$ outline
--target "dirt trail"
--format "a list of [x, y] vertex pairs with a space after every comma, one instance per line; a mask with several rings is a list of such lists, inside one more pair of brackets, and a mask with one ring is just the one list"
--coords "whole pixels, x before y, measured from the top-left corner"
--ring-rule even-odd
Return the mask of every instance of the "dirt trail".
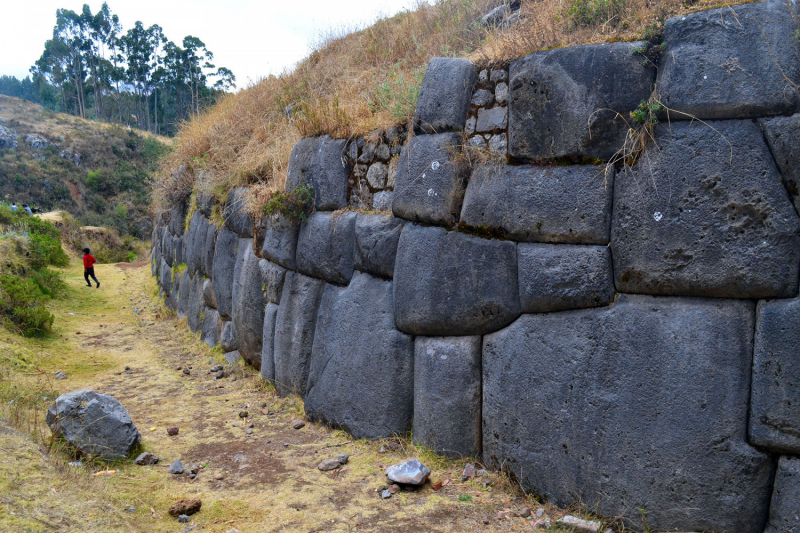
[[[15, 355], [33, 371], [10, 372], [2, 378], [25, 390], [43, 391], [39, 414], [57, 394], [86, 387], [115, 396], [128, 410], [143, 437], [144, 448], [163, 459], [160, 465], [141, 467], [130, 462], [117, 466], [118, 473], [108, 476], [91, 476], [100, 466], [69, 467], [65, 453], [48, 453], [25, 433], [12, 430], [7, 419], [0, 426], [0, 531], [108, 531], [176, 532], [185, 530], [217, 532], [314, 531], [452, 531], [531, 530], [532, 521], [517, 517], [498, 521], [497, 511], [537, 505], [528, 499], [514, 498], [512, 487], [493, 473], [463, 484], [459, 476], [466, 461], [448, 461], [412, 446], [408, 440], [354, 441], [345, 433], [308, 423], [297, 431], [290, 424], [304, 416], [300, 398], [278, 398], [271, 387], [265, 386], [250, 367], [238, 364], [232, 377], [215, 381], [208, 370], [213, 364], [226, 364], [219, 349], [208, 349], [175, 316], [168, 316], [160, 306], [146, 264], [97, 266], [101, 289], [82, 287], [82, 274], [76, 265], [66, 272], [71, 296], [54, 304], [56, 336], [33, 342], [5, 333], [0, 336], [0, 353]], [[433, 469], [432, 481], [452, 480], [438, 492], [428, 486], [416, 492], [401, 492], [384, 501], [375, 490], [386, 483], [384, 467], [416, 456]], [[184, 497], [201, 497], [204, 506], [189, 525], [179, 523], [166, 512], [171, 502]], [[207, 465], [195, 479], [167, 474], [168, 465], [177, 458], [189, 465]], [[337, 457], [341, 452], [351, 455], [348, 466], [325, 474], [315, 468], [322, 459]], [[59, 382], [48, 378], [61, 369], [70, 377]], [[168, 426], [179, 426], [178, 436], [167, 436]], [[190, 376], [178, 367], [190, 367]], [[42, 422], [27, 418], [28, 425]], [[238, 417], [246, 409], [248, 419]]]

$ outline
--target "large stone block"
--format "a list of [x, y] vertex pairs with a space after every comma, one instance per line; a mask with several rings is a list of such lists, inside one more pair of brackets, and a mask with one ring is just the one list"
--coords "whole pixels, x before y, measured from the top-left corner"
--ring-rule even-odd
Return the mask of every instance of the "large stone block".
[[477, 80], [477, 70], [475, 65], [470, 59], [435, 57], [430, 60], [420, 88], [414, 119], [415, 131], [431, 134], [463, 130], [474, 86]]
[[219, 314], [216, 309], [207, 306], [205, 307], [201, 334], [201, 341], [213, 348], [219, 344], [220, 340], [222, 324]]
[[192, 280], [189, 270], [184, 270], [181, 275], [180, 280], [178, 299], [177, 314], [178, 318], [182, 319], [186, 318], [190, 300]]
[[524, 488], [564, 507], [580, 500], [600, 515], [625, 517], [628, 527], [642, 527], [639, 509], [644, 509], [651, 530], [761, 533], [766, 519], [774, 464], [770, 457], [746, 444], [746, 426], [753, 341], [754, 309], [751, 301], [623, 295], [609, 308], [525, 315], [505, 329], [483, 338], [483, 457], [487, 463], [510, 468]]
[[800, 367], [798, 357], [798, 347], [800, 343], [800, 299], [759, 301], [757, 312], [750, 406], [749, 438], [752, 444], [778, 452], [800, 454]]
[[457, 219], [464, 190], [464, 180], [458, 165], [453, 160], [460, 143], [459, 133], [445, 133], [434, 135], [419, 135], [412, 138], [402, 149], [399, 160], [392, 209], [395, 216], [415, 221], [433, 224], [448, 225], [454, 223]]
[[227, 353], [235, 351], [237, 347], [237, 342], [232, 321], [223, 321], [221, 330], [220, 343], [223, 352]]
[[634, 170], [618, 174], [615, 183], [611, 246], [613, 255], [616, 288], [621, 292], [678, 295], [748, 298], [789, 297], [797, 294], [800, 263], [800, 220], [781, 184], [780, 177], [760, 129], [755, 122], [735, 120], [690, 123], [680, 122], [656, 127], [654, 143], [645, 150]]
[[262, 285], [264, 296], [267, 301], [277, 304], [281, 303], [280, 302], [285, 275], [287, 270], [281, 266], [264, 259], [260, 259], [259, 266], [262, 277]]
[[390, 215], [359, 215], [356, 222], [355, 231], [355, 269], [378, 276], [391, 279], [393, 275], [397, 247], [404, 222]]
[[237, 348], [243, 358], [259, 371], [261, 364], [262, 342], [262, 333], [265, 307], [267, 303], [262, 286], [262, 276], [258, 258], [255, 254], [249, 239], [247, 245], [240, 245], [244, 250], [238, 278], [239, 282], [239, 289], [234, 291], [232, 321], [238, 342]]
[[485, 334], [506, 326], [519, 316], [520, 310], [517, 270], [516, 244], [512, 242], [484, 239], [434, 227], [424, 227], [408, 224], [404, 228], [399, 241], [394, 276], [394, 290], [395, 310], [398, 329], [416, 335], [444, 336]]
[[173, 242], [173, 237], [166, 228], [162, 232], [162, 241], [161, 245], [162, 251], [162, 256], [169, 266], [172, 267], [174, 262], [175, 256], [175, 252]]
[[763, 533], [800, 533], [800, 458], [783, 456], [779, 459], [772, 496], [769, 515], [769, 522]]
[[275, 327], [279, 305], [271, 302], [267, 304], [265, 311], [262, 333], [262, 353], [260, 373], [262, 379], [274, 383], [275, 381], [275, 368], [274, 345]]
[[204, 282], [204, 277], [201, 273], [197, 272], [192, 279], [192, 283], [190, 289], [188, 305], [186, 310], [187, 324], [193, 332], [201, 331], [203, 318], [203, 313], [205, 306], [202, 287]]
[[170, 209], [169, 229], [171, 234], [178, 236], [183, 235], [185, 228], [185, 219], [187, 212], [187, 201], [182, 201], [174, 204]]
[[286, 182], [286, 190], [291, 191], [297, 187], [304, 185], [310, 185], [313, 189], [315, 208], [320, 211], [333, 211], [347, 206], [347, 188], [350, 166], [345, 152], [347, 141], [343, 139], [333, 139], [325, 135], [320, 137], [304, 138], [297, 142], [291, 152]]
[[215, 224], [204, 217], [205, 225], [205, 235], [203, 241], [203, 246], [200, 260], [202, 272], [207, 276], [213, 276], [213, 264], [215, 252], [215, 245], [217, 234], [217, 228]]
[[177, 265], [186, 264], [185, 250], [186, 234], [185, 234], [180, 237], [173, 237], [174, 260], [174, 264]]
[[463, 337], [416, 337], [414, 363], [414, 442], [441, 454], [454, 457], [473, 457], [481, 452], [481, 336]]
[[634, 51], [641, 43], [617, 42], [560, 48], [528, 54], [510, 64], [509, 141], [509, 154], [513, 159], [538, 160], [566, 157], [573, 157], [609, 160], [623, 147], [629, 127], [626, 120], [630, 111], [649, 98], [654, 85], [656, 69], [643, 61], [643, 57]]
[[578, 166], [542, 167], [527, 165], [511, 166], [487, 164], [479, 166], [474, 170], [466, 191], [461, 217], [461, 223], [477, 228], [493, 230], [508, 238], [524, 241], [558, 243], [607, 244], [609, 239], [614, 170], [603, 166]]
[[297, 270], [307, 275], [320, 278], [333, 283], [344, 285], [348, 284], [353, 273], [354, 263], [355, 235], [356, 214], [351, 212], [336, 214], [316, 212], [301, 224], [297, 248]]
[[238, 251], [239, 240], [237, 234], [225, 228], [220, 228], [216, 241], [212, 270], [212, 277], [214, 285], [214, 292], [216, 307], [223, 318], [230, 318], [232, 314], [232, 297], [234, 273]]
[[362, 273], [356, 273], [348, 287], [326, 286], [320, 305], [314, 340], [305, 404], [306, 414], [309, 419], [344, 428], [356, 438], [381, 438], [406, 433], [411, 427], [413, 411], [413, 338], [396, 330], [392, 298], [392, 282], [378, 279]]
[[609, 248], [604, 246], [582, 246], [520, 243], [517, 249], [521, 312], [527, 313], [550, 312], [607, 305], [613, 300], [615, 293], [613, 281], [611, 255]]
[[790, 113], [800, 109], [800, 95], [797, 88], [800, 83], [800, 44], [795, 33], [800, 27], [797, 20], [797, 2], [782, 0], [768, 0], [704, 11], [668, 19], [664, 28], [666, 47], [660, 67], [658, 86], [661, 100], [670, 111], [670, 120], [697, 118], [706, 119], [741, 118]]
[[193, 275], [202, 270], [202, 252], [206, 234], [205, 229], [205, 218], [199, 211], [195, 211], [190, 220], [190, 224], [186, 242], [187, 254], [187, 266]]
[[203, 295], [205, 304], [210, 307], [216, 309], [216, 299], [212, 279], [205, 279], [203, 286]]
[[248, 187], [236, 187], [229, 192], [226, 203], [223, 210], [223, 217], [225, 221], [225, 226], [230, 230], [234, 232], [240, 237], [253, 237], [253, 219], [249, 212], [247, 203]]
[[291, 271], [286, 273], [281, 301], [276, 318], [274, 343], [275, 383], [278, 394], [284, 396], [294, 393], [305, 396], [310, 362], [319, 305], [326, 282]]
[[796, 114], [790, 117], [777, 117], [759, 120], [771, 152], [774, 157], [782, 177], [783, 182], [796, 208], [800, 213], [800, 141], [800, 114]]
[[276, 215], [265, 220], [264, 225], [259, 231], [262, 241], [261, 256], [288, 269], [297, 270], [296, 257], [296, 251], [300, 227], [300, 221], [293, 222], [278, 215]]
[[162, 257], [159, 273], [160, 273], [160, 285], [164, 292], [165, 296], [169, 296], [171, 290], [172, 284], [172, 270]]

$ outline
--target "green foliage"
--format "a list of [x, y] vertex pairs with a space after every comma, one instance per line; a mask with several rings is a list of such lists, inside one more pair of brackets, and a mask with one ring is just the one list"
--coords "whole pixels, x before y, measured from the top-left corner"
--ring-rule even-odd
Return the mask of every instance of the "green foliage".
[[0, 313], [9, 324], [25, 336], [39, 336], [49, 331], [52, 326], [54, 319], [53, 315], [48, 312], [44, 305], [45, 298], [42, 294], [36, 282], [32, 279], [10, 274], [2, 274], [0, 278]]
[[264, 205], [263, 211], [266, 215], [271, 216], [278, 214], [292, 221], [303, 220], [312, 212], [313, 206], [313, 188], [309, 185], [303, 185], [297, 187], [290, 191], [286, 192], [276, 192], [272, 193]]
[[458, 501], [464, 502], [468, 502], [472, 501], [472, 496], [467, 494], [462, 494], [458, 496]]
[[660, 122], [657, 117], [659, 112], [663, 111], [665, 108], [660, 102], [653, 100], [649, 101], [642, 101], [636, 109], [630, 112], [630, 116], [633, 122], [644, 125], [646, 127], [651, 127], [656, 125]]
[[60, 232], [53, 224], [37, 217], [28, 217], [24, 219], [23, 225], [29, 234], [29, 250], [31, 266], [35, 269], [43, 268], [49, 265], [63, 267], [69, 265], [69, 258], [63, 251], [61, 247]]
[[646, 27], [642, 38], [644, 42], [644, 46], [635, 48], [634, 51], [645, 57], [645, 65], [649, 63], [657, 67], [662, 57], [666, 45], [663, 32], [663, 20], [652, 24]]
[[32, 270], [29, 277], [34, 281], [43, 295], [52, 298], [58, 298], [65, 295], [67, 287], [62, 273], [47, 268], [43, 268], [38, 270]]
[[565, 10], [565, 15], [574, 27], [583, 27], [592, 26], [598, 24], [606, 24], [610, 23], [613, 25], [621, 21], [621, 16], [625, 11], [627, 0], [570, 0]]
[[365, 96], [372, 111], [387, 110], [394, 119], [399, 120], [413, 116], [426, 67], [424, 66], [413, 69], [411, 78], [407, 79], [402, 70], [406, 60], [402, 60], [389, 68], [384, 80], [377, 84], [371, 95]]

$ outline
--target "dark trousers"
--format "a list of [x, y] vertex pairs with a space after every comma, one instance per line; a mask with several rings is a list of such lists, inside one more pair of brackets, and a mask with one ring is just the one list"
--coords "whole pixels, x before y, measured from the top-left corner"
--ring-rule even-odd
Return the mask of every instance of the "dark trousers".
[[99, 284], [99, 283], [96, 277], [95, 278], [94, 268], [92, 267], [93, 268], [85, 269], [84, 274], [84, 275], [87, 285], [91, 286], [89, 279], [90, 275], [95, 282]]

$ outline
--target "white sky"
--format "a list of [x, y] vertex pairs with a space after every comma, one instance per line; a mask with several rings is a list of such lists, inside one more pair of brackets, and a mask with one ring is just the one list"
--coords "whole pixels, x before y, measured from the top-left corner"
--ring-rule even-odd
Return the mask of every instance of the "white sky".
[[[202, 40], [214, 55], [214, 65], [230, 68], [236, 77], [236, 86], [240, 89], [270, 74], [278, 74], [307, 55], [320, 34], [333, 29], [371, 23], [383, 16], [388, 16], [415, 6], [418, 0], [137, 0], [107, 0], [112, 12], [118, 15], [126, 32], [138, 19], [147, 27], [156, 24], [161, 26], [167, 38], [179, 45], [185, 35], [192, 35]], [[0, 75], [11, 75], [21, 78], [27, 76], [29, 69], [40, 56], [46, 40], [52, 38], [56, 9], [63, 8], [80, 12], [84, 3], [89, 3], [93, 14], [99, 10], [103, 0], [27, 0], [21, 1], [3, 0], [3, 15], [0, 27]]]

